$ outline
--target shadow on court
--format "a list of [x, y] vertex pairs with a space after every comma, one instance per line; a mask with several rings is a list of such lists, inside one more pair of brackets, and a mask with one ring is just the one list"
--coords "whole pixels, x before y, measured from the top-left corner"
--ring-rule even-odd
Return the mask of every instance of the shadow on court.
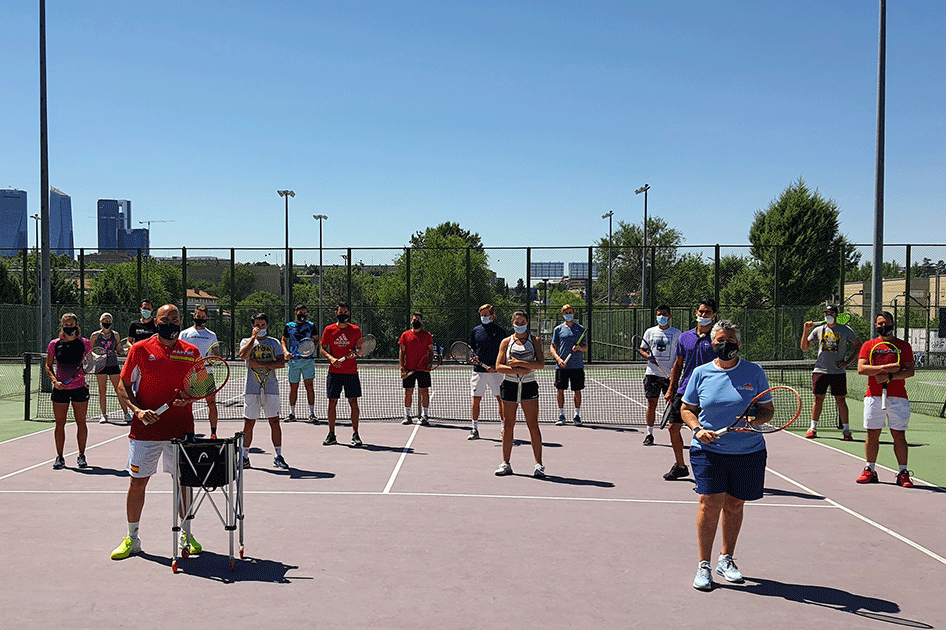
[[[234, 583], [247, 582], [288, 584], [298, 580], [311, 580], [311, 577], [287, 577], [287, 572], [300, 568], [276, 561], [251, 558], [237, 559], [235, 570], [231, 572], [229, 556], [205, 551], [201, 555], [178, 560], [179, 574], [206, 579], [222, 583]], [[167, 567], [167, 571], [171, 573], [171, 562], [170, 558], [152, 554], [140, 553], [139, 558]]]
[[127, 470], [121, 470], [90, 465], [88, 468], [82, 469], [76, 468], [71, 470], [77, 473], [84, 475], [95, 476], [104, 476], [127, 477], [129, 476]]
[[825, 497], [821, 495], [802, 492], [791, 491], [787, 490], [766, 487], [763, 490], [764, 495], [776, 497], [787, 497], [805, 499], [811, 499], [820, 501], [824, 501]]
[[896, 617], [901, 610], [900, 606], [892, 601], [859, 595], [835, 588], [821, 586], [798, 584], [789, 584], [767, 579], [746, 577], [746, 586], [730, 585], [725, 583], [716, 585], [719, 587], [769, 597], [778, 597], [793, 602], [818, 606], [833, 609], [838, 612], [853, 614], [900, 626], [915, 628], [932, 629], [934, 626], [918, 621]]

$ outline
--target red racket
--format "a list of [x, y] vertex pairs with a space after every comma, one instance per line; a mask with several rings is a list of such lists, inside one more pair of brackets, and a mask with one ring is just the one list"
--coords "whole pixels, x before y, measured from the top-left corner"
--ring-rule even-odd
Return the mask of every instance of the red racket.
[[183, 400], [189, 402], [204, 399], [215, 394], [220, 391], [229, 379], [230, 371], [228, 363], [220, 357], [214, 356], [209, 356], [198, 360], [191, 366], [185, 375], [181, 386], [172, 400], [158, 408], [155, 412], [159, 416], [169, 409], [174, 400]]

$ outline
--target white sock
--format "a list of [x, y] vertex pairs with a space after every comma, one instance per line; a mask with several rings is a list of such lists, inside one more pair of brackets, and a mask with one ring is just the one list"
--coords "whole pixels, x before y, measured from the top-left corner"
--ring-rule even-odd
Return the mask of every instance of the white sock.
[[412, 408], [410, 407], [405, 406], [404, 408], [405, 416], [407, 417], [411, 417], [412, 415]]
[[275, 447], [274, 448], [276, 457], [281, 456], [281, 446], [277, 446]]
[[423, 407], [423, 411], [422, 412], [424, 417], [427, 417], [428, 415], [428, 407]]
[[815, 421], [811, 421], [810, 428], [811, 431], [815, 431], [817, 427], [817, 422]]
[[476, 420], [473, 420], [472, 425], [472, 430], [477, 431], [478, 431], [478, 424]]
[[653, 435], [654, 428], [653, 426], [649, 426], [648, 425], [647, 430], [648, 435]]
[[867, 468], [872, 471], [875, 471], [875, 463], [873, 462], [866, 462], [866, 468]]
[[138, 538], [139, 522], [128, 522], [128, 537], [132, 538], [133, 540]]
[[565, 416], [564, 412], [564, 408], [559, 408], [559, 416], [560, 418], [564, 418]]
[[574, 415], [576, 418], [580, 417], [580, 408], [575, 408]]
[[846, 433], [850, 432], [850, 427], [849, 423], [846, 423], [842, 425], [842, 431]]
[[908, 469], [906, 465], [900, 465], [899, 468], [899, 472], [902, 472]]
[[314, 404], [311, 404], [309, 405], [310, 415], [314, 415]]

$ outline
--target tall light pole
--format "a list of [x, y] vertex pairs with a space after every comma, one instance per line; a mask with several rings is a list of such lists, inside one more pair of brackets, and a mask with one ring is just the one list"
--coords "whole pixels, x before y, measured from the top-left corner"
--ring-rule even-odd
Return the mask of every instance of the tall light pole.
[[[41, 214], [35, 214], [30, 217], [35, 220], [35, 246], [34, 250], [35, 270], [36, 301], [37, 309], [36, 319], [37, 331], [42, 331], [42, 305], [40, 285], [40, 271], [39, 248], [39, 229], [41, 218]], [[39, 345], [43, 344], [43, 337], [39, 337]]]
[[323, 234], [322, 227], [323, 221], [329, 218], [325, 215], [319, 214], [313, 216], [314, 219], [319, 221], [319, 251], [320, 255], [319, 264], [319, 296], [318, 319], [319, 331], [323, 330], [323, 239], [322, 241]]
[[608, 306], [610, 309], [611, 299], [611, 279], [612, 257], [612, 227], [613, 209], [606, 214], [602, 215], [602, 219], [608, 218], [609, 222], [608, 256], [608, 289], [607, 294], [608, 302]]
[[289, 197], [294, 197], [295, 193], [291, 190], [278, 190], [277, 193], [285, 199], [285, 257], [284, 280], [285, 308], [285, 322], [290, 321], [290, 299], [289, 250]]
[[644, 212], [643, 235], [642, 275], [641, 296], [641, 305], [646, 308], [646, 278], [647, 256], [647, 193], [650, 188], [649, 183], [635, 190], [635, 194], [644, 193]]
[[886, 0], [880, 0], [879, 19], [877, 129], [875, 168], [875, 197], [873, 261], [870, 303], [870, 318], [872, 325], [877, 315], [883, 308], [883, 255], [884, 233], [884, 171], [885, 149], [885, 76], [886, 40]]

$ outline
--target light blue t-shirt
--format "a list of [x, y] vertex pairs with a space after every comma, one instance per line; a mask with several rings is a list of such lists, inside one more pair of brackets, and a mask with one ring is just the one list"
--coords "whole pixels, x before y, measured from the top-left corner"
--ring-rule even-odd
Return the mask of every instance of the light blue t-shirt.
[[[557, 326], [553, 331], [551, 343], [555, 348], [558, 354], [563, 360], [571, 354], [565, 367], [569, 369], [583, 368], [583, 352], [573, 352], [572, 348], [576, 345], [579, 338], [584, 332], [584, 327], [577, 322], [573, 322], [571, 328], [564, 323]], [[583, 345], [588, 339], [584, 339]]]
[[[260, 382], [253, 370], [247, 367], [246, 380], [244, 394], [260, 394]], [[275, 372], [275, 370], [270, 370], [268, 376], [265, 377], [264, 388], [265, 395], [279, 395], [279, 387]], [[267, 345], [272, 349], [276, 360], [284, 357], [282, 346], [279, 340], [269, 336], [257, 340], [257, 343]], [[251, 341], [247, 338], [242, 340], [240, 346], [241, 350]]]
[[[729, 426], [743, 413], [753, 398], [770, 387], [762, 367], [754, 363], [740, 359], [736, 366], [727, 370], [717, 366], [715, 361], [698, 366], [694, 369], [683, 396], [683, 403], [700, 407], [698, 418], [703, 428], [716, 431]], [[724, 454], [746, 454], [766, 449], [763, 434], [755, 432], [728, 432], [711, 444], [704, 444], [694, 437], [691, 442], [690, 451], [701, 449]]]

